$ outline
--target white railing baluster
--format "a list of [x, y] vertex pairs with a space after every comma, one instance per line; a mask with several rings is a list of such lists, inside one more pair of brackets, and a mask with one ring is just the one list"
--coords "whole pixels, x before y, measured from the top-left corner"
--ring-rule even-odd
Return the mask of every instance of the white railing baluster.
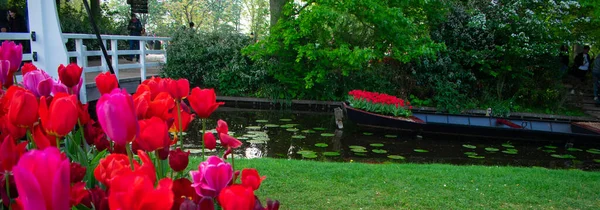
[[114, 39], [109, 41], [111, 41], [111, 53], [112, 65], [114, 72], [114, 73], [117, 78], [118, 81], [119, 79], [119, 66], [118, 62], [119, 58], [118, 51], [118, 40]]
[[[101, 70], [103, 73], [108, 71], [108, 64], [106, 63], [106, 59], [103, 53], [102, 52], [101, 59]], [[107, 41], [103, 39], [102, 41], [104, 46], [106, 47], [107, 45]]]
[[144, 81], [146, 78], [146, 41], [144, 40], [140, 40], [139, 43], [141, 54], [140, 52], [140, 57], [139, 61], [141, 65], [140, 71], [141, 79], [140, 81]]
[[79, 92], [79, 98], [82, 103], [87, 103], [87, 94], [85, 86], [85, 70], [87, 67], [87, 53], [86, 55], [87, 48], [84, 44], [83, 46], [83, 40], [81, 39], [76, 39], [75, 42], [75, 46], [77, 55], [76, 60], [77, 58], [77, 65], [83, 68], [83, 72], [81, 76], [82, 83], [82, 87]]

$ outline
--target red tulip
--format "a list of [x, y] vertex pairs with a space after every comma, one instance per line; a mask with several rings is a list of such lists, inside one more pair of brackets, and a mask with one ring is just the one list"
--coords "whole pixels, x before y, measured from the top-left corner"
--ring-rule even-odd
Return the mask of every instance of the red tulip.
[[248, 168], [250, 169], [244, 169], [243, 168], [241, 177], [242, 185], [248, 187], [252, 188], [253, 190], [257, 190], [260, 186], [261, 182], [267, 177], [263, 176], [261, 178], [257, 170], [253, 168]]
[[141, 84], [138, 88], [138, 92], [136, 92], [133, 96], [136, 115], [139, 120], [144, 119], [146, 119], [146, 116], [148, 116], [148, 112], [150, 107], [150, 101], [151, 95], [149, 90], [147, 91], [139, 92], [140, 88], [142, 85]]
[[133, 160], [134, 168], [132, 172], [129, 160], [127, 156], [122, 154], [111, 154], [104, 158], [100, 160], [98, 165], [94, 171], [94, 176], [97, 180], [105, 185], [105, 186], [110, 187], [112, 182], [114, 178], [128, 174], [134, 174], [143, 175], [148, 177], [152, 179], [152, 183], [156, 182], [155, 170], [154, 166], [148, 155], [142, 151], [138, 151], [139, 157], [143, 164], [144, 165], [140, 165], [137, 161]]
[[142, 85], [147, 85], [149, 89], [151, 92], [151, 99], [153, 100], [159, 93], [163, 92], [167, 92], [166, 87], [167, 86], [161, 77], [153, 77], [151, 78], [146, 80], [142, 82]]
[[186, 79], [180, 79], [176, 80], [172, 80], [168, 81], [167, 90], [171, 95], [174, 99], [179, 101], [185, 98], [189, 95], [190, 87], [189, 81]]
[[82, 182], [86, 174], [86, 168], [80, 165], [79, 163], [74, 162], [70, 164], [70, 182], [74, 184], [75, 183]]
[[135, 112], [133, 101], [131, 96], [127, 92], [126, 90], [115, 89], [110, 93], [101, 96], [97, 103], [96, 112], [98, 116], [98, 121], [108, 137], [118, 145], [125, 145], [134, 140], [139, 131], [139, 127]]
[[30, 62], [26, 62], [21, 68], [22, 75], [26, 75], [29, 72], [34, 70], [38, 70], [38, 69], [35, 65]]
[[[181, 178], [174, 181], [173, 184], [172, 190], [174, 195], [174, 203], [172, 208], [171, 209], [175, 210], [179, 210], [180, 207], [182, 203], [184, 203], [187, 198], [189, 198], [195, 201], [198, 196], [195, 192], [195, 190], [191, 187], [192, 183], [189, 179], [185, 178]], [[196, 210], [196, 208], [192, 209]]]
[[232, 185], [223, 189], [219, 195], [218, 198], [219, 203], [224, 210], [250, 210], [254, 209], [255, 205], [255, 198], [254, 193], [252, 189], [241, 185]]
[[223, 147], [230, 148], [237, 148], [242, 145], [242, 142], [241, 142], [235, 138], [223, 133], [219, 133], [219, 138]]
[[90, 208], [92, 207], [92, 203], [96, 210], [109, 210], [108, 202], [108, 198], [105, 191], [99, 187], [97, 186], [94, 188], [89, 190], [89, 203], [86, 203], [86, 206]]
[[35, 126], [34, 126], [32, 134], [33, 140], [35, 144], [39, 150], [42, 150], [48, 147], [52, 146], [56, 147], [56, 138], [52, 136], [46, 134], [44, 130], [41, 125], [37, 125]]
[[54, 96], [49, 106], [47, 102], [46, 97], [42, 96], [40, 102], [39, 111], [42, 125], [46, 132], [50, 135], [57, 137], [62, 137], [66, 135], [73, 130], [74, 126], [77, 124], [79, 116], [79, 109], [78, 105], [79, 101], [75, 95], [69, 95], [64, 93], [60, 93]]
[[217, 127], [216, 130], [218, 133], [219, 134], [221, 133], [228, 134], [228, 124], [224, 121], [220, 119], [219, 119], [217, 123]]
[[167, 178], [160, 180], [156, 189], [154, 187], [154, 180], [146, 176], [135, 174], [128, 174], [126, 175], [118, 176], [111, 182], [111, 186], [109, 189], [109, 203], [110, 209], [136, 210], [159, 209], [171, 209], [174, 200], [174, 196], [172, 190], [172, 186], [173, 184], [171, 179]]
[[24, 137], [26, 133], [26, 129], [24, 128], [17, 127], [11, 123], [10, 122], [9, 117], [8, 115], [4, 115], [0, 120], [1, 133], [0, 135], [2, 139], [6, 137], [6, 136], [10, 136], [13, 140], [18, 140]]
[[11, 86], [7, 92], [6, 97], [10, 98], [10, 103], [8, 113], [9, 119], [12, 124], [18, 127], [25, 128], [32, 127], [34, 123], [38, 121], [38, 115], [37, 111], [38, 103], [37, 98], [30, 92], [22, 88], [15, 86]]
[[13, 75], [16, 72], [10, 71], [10, 61], [6, 60], [0, 60], [0, 83], [6, 88], [8, 88], [13, 85], [14, 81]]
[[197, 87], [192, 90], [190, 96], [189, 95], [188, 100], [191, 106], [196, 112], [198, 117], [206, 119], [216, 110], [219, 106], [225, 104], [222, 102], [216, 102], [216, 95], [213, 89], [201, 89]]
[[44, 209], [63, 210], [70, 209], [69, 201], [70, 193], [70, 184], [69, 179], [70, 175], [69, 160], [64, 157], [56, 147], [49, 147], [43, 150], [33, 150], [22, 156], [20, 162], [13, 168], [17, 190], [23, 204], [24, 209]]
[[175, 103], [172, 97], [166, 92], [160, 92], [150, 103], [150, 104], [147, 117], [155, 116], [165, 120], [172, 118], [172, 114], [171, 112], [175, 106]]
[[19, 162], [19, 160], [25, 151], [26, 146], [28, 142], [23, 142], [19, 144], [15, 144], [14, 140], [8, 136], [3, 140], [3, 141], [1, 145], [0, 146], [0, 164], [1, 162], [0, 168], [1, 166], [0, 171], [12, 171], [13, 167]]
[[179, 148], [175, 149], [177, 150], [170, 151], [169, 160], [169, 165], [175, 172], [179, 172], [185, 170], [187, 167], [189, 162], [189, 158], [190, 152], [184, 152]]
[[73, 184], [70, 189], [70, 206], [76, 206], [81, 203], [81, 202], [84, 198], [89, 196], [89, 193], [87, 189], [85, 189], [86, 183], [84, 182], [80, 182]]
[[105, 94], [110, 93], [113, 89], [118, 88], [118, 81], [115, 75], [109, 72], [105, 72], [100, 74], [95, 78], [96, 86], [99, 91], [101, 94]]
[[170, 146], [170, 139], [168, 131], [167, 124], [161, 119], [157, 117], [153, 117], [146, 120], [139, 120], [140, 133], [136, 141], [140, 147], [142, 149], [149, 152], [166, 147]]
[[79, 122], [77, 122], [82, 124], [80, 125], [84, 125], [88, 123], [91, 119], [89, 112], [89, 104], [82, 104], [80, 101], [78, 104], [79, 111], [78, 116]]
[[79, 84], [83, 70], [83, 69], [76, 64], [72, 63], [73, 64], [70, 64], [65, 67], [65, 66], [61, 64], [58, 68], [58, 72], [60, 81], [66, 86], [70, 88], [72, 88]]
[[206, 132], [204, 135], [204, 144], [206, 148], [211, 150], [216, 148], [216, 139], [213, 133], [209, 132]]
[[[181, 116], [181, 120], [182, 128], [181, 132], [183, 132], [187, 131], [187, 129], [190, 123], [194, 120], [195, 116], [194, 114], [191, 114], [183, 110], [182, 110], [180, 114]], [[179, 132], [179, 114], [175, 113], [173, 114], [175, 118], [174, 121], [174, 122], [169, 131], [175, 133]]]

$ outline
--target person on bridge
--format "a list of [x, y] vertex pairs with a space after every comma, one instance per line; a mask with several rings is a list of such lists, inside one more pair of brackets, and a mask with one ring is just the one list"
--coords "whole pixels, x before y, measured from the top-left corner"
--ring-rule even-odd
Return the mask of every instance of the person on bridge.
[[[130, 31], [130, 36], [141, 36], [142, 34], [143, 28], [141, 22], [137, 18], [136, 14], [131, 14], [131, 19], [128, 26], [128, 30]], [[138, 40], [129, 40], [130, 51], [131, 50], [138, 50], [140, 49], [139, 42]], [[131, 55], [127, 60], [131, 61], [134, 57], [134, 55]], [[139, 61], [139, 55], [135, 55], [136, 60]]]

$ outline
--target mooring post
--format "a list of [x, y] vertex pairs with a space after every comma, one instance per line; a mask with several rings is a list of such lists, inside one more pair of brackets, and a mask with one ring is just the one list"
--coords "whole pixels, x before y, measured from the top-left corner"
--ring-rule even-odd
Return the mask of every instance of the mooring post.
[[336, 124], [338, 128], [339, 129], [343, 129], [343, 111], [340, 107], [334, 109], [334, 113]]

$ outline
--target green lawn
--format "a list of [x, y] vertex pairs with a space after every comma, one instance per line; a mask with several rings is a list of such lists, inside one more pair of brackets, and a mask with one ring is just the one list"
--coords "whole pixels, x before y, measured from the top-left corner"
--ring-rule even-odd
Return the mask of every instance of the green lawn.
[[[600, 172], [587, 172], [575, 170], [552, 170], [539, 168], [494, 167], [480, 166], [459, 166], [435, 164], [386, 164], [332, 163], [278, 159], [261, 159], [243, 160], [235, 159], [236, 168], [249, 167], [258, 169], [259, 173], [268, 177], [256, 192], [263, 202], [267, 198], [278, 199], [282, 205], [282, 209], [532, 209], [600, 209]], [[193, 169], [198, 165], [199, 159], [193, 158], [190, 165]]]

